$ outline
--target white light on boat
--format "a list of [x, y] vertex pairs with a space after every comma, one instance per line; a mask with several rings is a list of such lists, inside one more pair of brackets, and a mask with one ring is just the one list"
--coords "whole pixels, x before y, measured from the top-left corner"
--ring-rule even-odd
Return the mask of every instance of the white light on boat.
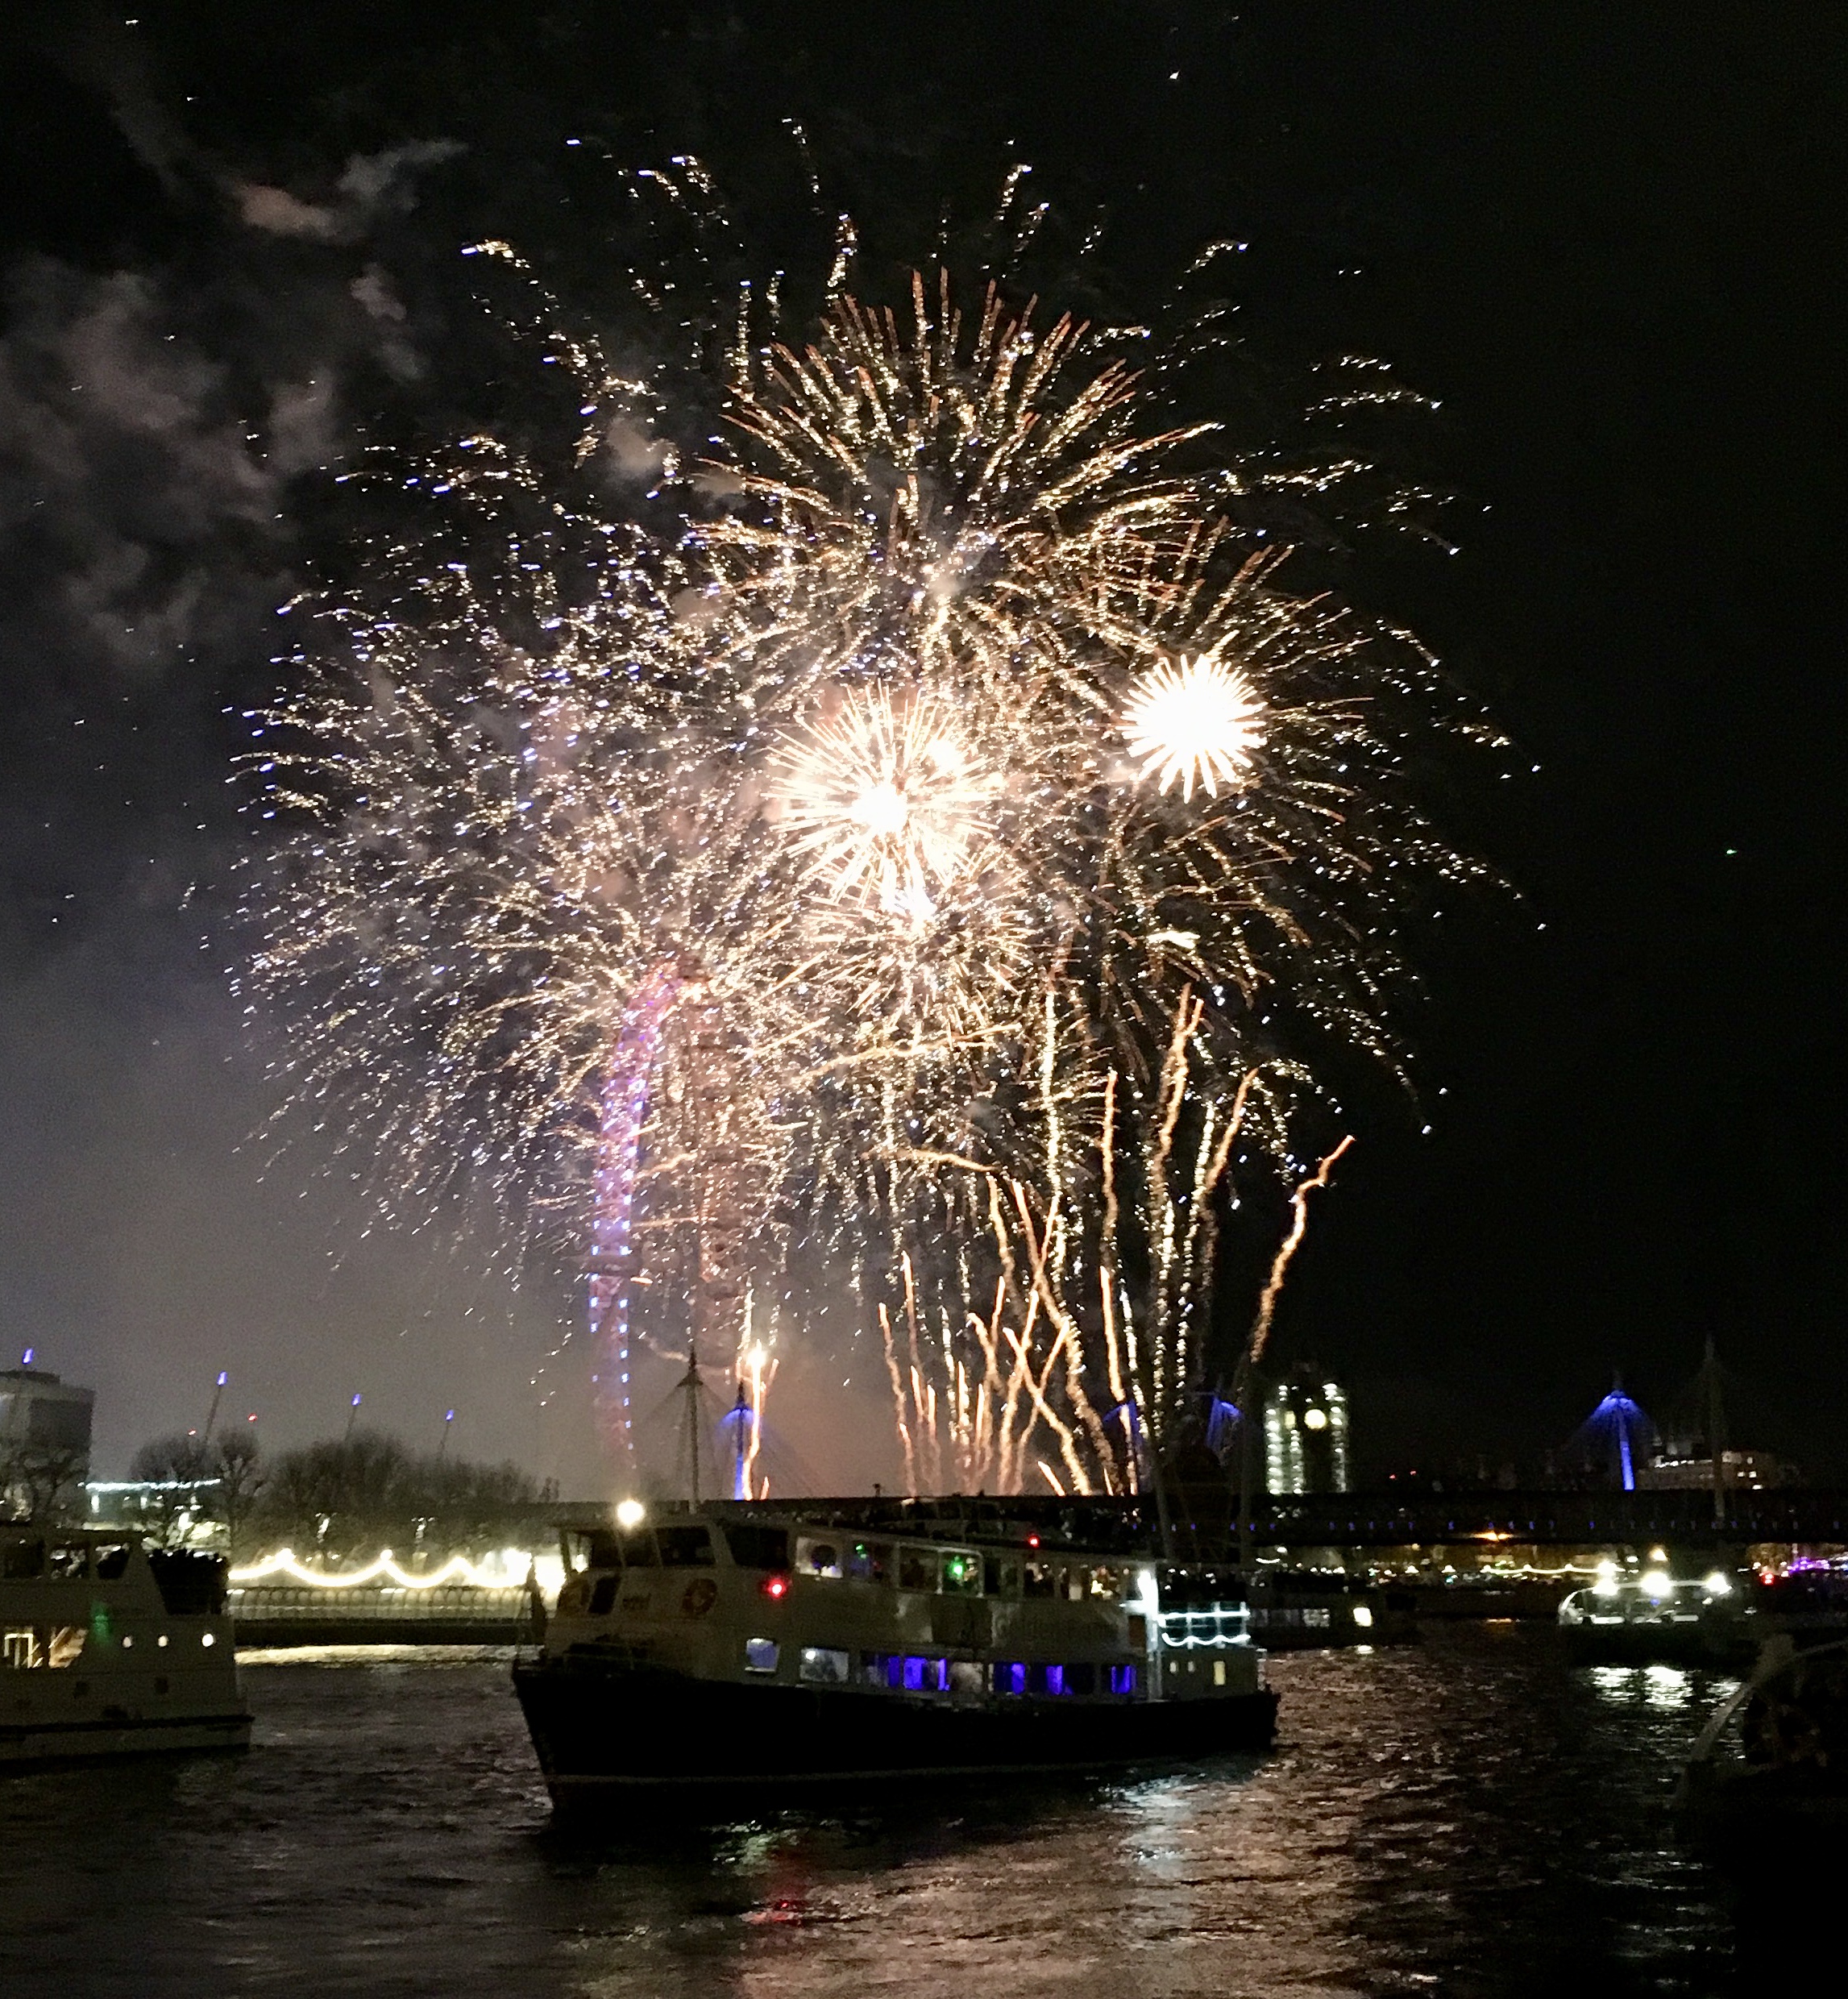
[[1593, 1585], [1593, 1594], [1601, 1597], [1613, 1597], [1618, 1594], [1618, 1570], [1616, 1562], [1606, 1560], [1597, 1564], [1596, 1579]]
[[210, 1648], [215, 1644], [215, 1635], [208, 1631], [201, 1635], [201, 1643], [203, 1647]]
[[646, 1509], [642, 1502], [633, 1498], [627, 1498], [618, 1502], [615, 1509], [615, 1518], [618, 1525], [626, 1531], [632, 1531], [641, 1524], [646, 1517]]
[[1729, 1578], [1719, 1571], [1710, 1573], [1704, 1580], [1703, 1588], [1709, 1595], [1716, 1597], [1730, 1594], [1733, 1585]]
[[1673, 1589], [1672, 1579], [1664, 1569], [1652, 1569], [1644, 1573], [1639, 1579], [1642, 1590], [1651, 1600], [1659, 1601], [1670, 1594]]
[[1352, 1606], [1352, 1620], [1356, 1626], [1363, 1628], [1370, 1628], [1373, 1623], [1373, 1615], [1371, 1607], [1363, 1603]]

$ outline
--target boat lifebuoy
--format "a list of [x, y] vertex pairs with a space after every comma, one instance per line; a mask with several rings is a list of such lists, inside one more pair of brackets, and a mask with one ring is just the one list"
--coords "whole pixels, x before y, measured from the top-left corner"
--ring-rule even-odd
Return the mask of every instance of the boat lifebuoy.
[[683, 1615], [691, 1617], [700, 1617], [709, 1612], [717, 1600], [718, 1592], [716, 1583], [710, 1578], [699, 1577], [689, 1582], [683, 1595], [681, 1606]]

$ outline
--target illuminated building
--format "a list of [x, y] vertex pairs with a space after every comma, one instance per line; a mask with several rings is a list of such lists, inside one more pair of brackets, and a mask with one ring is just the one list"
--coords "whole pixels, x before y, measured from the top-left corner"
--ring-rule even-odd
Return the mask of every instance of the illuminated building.
[[1274, 1494], [1350, 1490], [1348, 1407], [1343, 1390], [1308, 1365], [1300, 1365], [1267, 1390], [1263, 1404], [1267, 1490]]
[[1637, 1477], [1639, 1487], [1655, 1490], [1758, 1490], [1798, 1482], [1797, 1469], [1767, 1451], [1735, 1448], [1728, 1432], [1727, 1403], [1739, 1386], [1718, 1361], [1713, 1340], [1708, 1338], [1701, 1366], [1668, 1408], [1658, 1448]]
[[[1672, 1443], [1665, 1445], [1662, 1453], [1638, 1472], [1637, 1484], [1640, 1489], [1663, 1490], [1707, 1490], [1715, 1485], [1715, 1468], [1710, 1453], [1703, 1451], [1699, 1456], [1680, 1454]], [[1800, 1482], [1796, 1469], [1770, 1452], [1760, 1451], [1722, 1448], [1717, 1481], [1723, 1487], [1741, 1490], [1759, 1490]]]

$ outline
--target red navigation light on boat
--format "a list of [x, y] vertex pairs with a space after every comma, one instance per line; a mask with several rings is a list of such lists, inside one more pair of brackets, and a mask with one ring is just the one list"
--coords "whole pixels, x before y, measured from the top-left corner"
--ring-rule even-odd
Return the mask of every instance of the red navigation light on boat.
[[779, 1599], [786, 1594], [789, 1586], [788, 1576], [779, 1574], [773, 1574], [766, 1577], [760, 1586], [762, 1594], [773, 1599]]
[[1030, 1548], [1037, 1549], [1040, 1544], [1040, 1536], [1036, 1534], [1030, 1534], [1027, 1538], [1026, 1545]]

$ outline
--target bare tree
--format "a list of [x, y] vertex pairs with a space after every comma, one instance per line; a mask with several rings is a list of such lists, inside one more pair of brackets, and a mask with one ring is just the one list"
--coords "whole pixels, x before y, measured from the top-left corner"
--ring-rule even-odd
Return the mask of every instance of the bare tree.
[[131, 1466], [131, 1477], [153, 1488], [141, 1497], [135, 1524], [160, 1545], [182, 1546], [196, 1540], [200, 1526], [222, 1530], [229, 1552], [235, 1555], [253, 1503], [265, 1480], [254, 1437], [237, 1431], [219, 1439], [202, 1439], [193, 1433], [155, 1439], [136, 1452]]
[[77, 1519], [82, 1511], [82, 1482], [89, 1461], [86, 1450], [23, 1439], [0, 1438], [0, 1517], [52, 1523]]
[[362, 1429], [347, 1439], [326, 1440], [284, 1454], [276, 1461], [251, 1519], [251, 1532], [303, 1556], [314, 1552], [330, 1560], [367, 1559], [387, 1547], [407, 1561], [414, 1552], [480, 1554], [506, 1544], [539, 1494], [534, 1481], [514, 1465], [484, 1465], [409, 1452], [395, 1436]]

